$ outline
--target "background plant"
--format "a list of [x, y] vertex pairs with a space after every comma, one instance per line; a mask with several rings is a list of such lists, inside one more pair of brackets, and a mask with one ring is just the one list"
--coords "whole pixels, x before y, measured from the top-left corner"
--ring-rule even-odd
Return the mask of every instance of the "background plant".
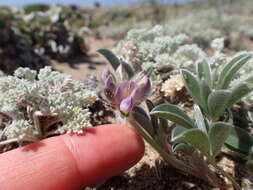
[[7, 150], [17, 144], [25, 144], [37, 141], [44, 138], [65, 133], [83, 133], [84, 128], [91, 127], [90, 120], [90, 112], [88, 108], [91, 105], [97, 100], [97, 96], [94, 92], [87, 89], [83, 83], [72, 80], [70, 76], [53, 70], [49, 67], [46, 67], [38, 72], [25, 68], [20, 68], [16, 70], [14, 76], [4, 76], [0, 77], [0, 113], [1, 119], [0, 142], [0, 146], [5, 146], [3, 150]]

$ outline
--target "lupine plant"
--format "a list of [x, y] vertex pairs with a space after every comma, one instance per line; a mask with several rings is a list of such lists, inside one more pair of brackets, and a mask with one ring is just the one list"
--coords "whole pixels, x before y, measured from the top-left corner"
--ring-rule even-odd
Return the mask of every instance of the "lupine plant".
[[[181, 74], [185, 85], [189, 93], [195, 102], [194, 109], [194, 118], [190, 118], [187, 114], [178, 107], [171, 104], [162, 104], [155, 107], [153, 103], [147, 99], [147, 95], [152, 90], [150, 81], [148, 78], [152, 69], [134, 74], [134, 68], [120, 59], [108, 50], [103, 49], [98, 51], [105, 56], [116, 71], [114, 75], [107, 71], [103, 72], [102, 77], [105, 85], [104, 92], [106, 99], [127, 118], [127, 120], [139, 133], [162, 157], [166, 161], [174, 167], [182, 171], [200, 178], [221, 189], [227, 189], [210, 166], [222, 175], [230, 180], [237, 190], [240, 188], [235, 179], [218, 166], [215, 157], [220, 154], [225, 145], [232, 150], [240, 149], [242, 145], [246, 149], [248, 156], [247, 166], [252, 168], [252, 152], [249, 148], [253, 145], [253, 142], [246, 141], [243, 145], [241, 135], [253, 139], [248, 133], [233, 125], [230, 108], [242, 98], [252, 92], [253, 88], [253, 84], [246, 80], [241, 82], [237, 85], [231, 87], [231, 82], [235, 77], [239, 69], [251, 59], [252, 53], [244, 53], [236, 56], [223, 67], [219, 75], [212, 71], [208, 62], [199, 62], [197, 65], [197, 76], [187, 70], [181, 70]], [[183, 161], [177, 157], [178, 153], [182, 154], [187, 158], [187, 162]], [[168, 119], [174, 123], [170, 128], [168, 124]], [[141, 106], [141, 101], [145, 101], [146, 106]], [[136, 83], [137, 78], [139, 79]]]

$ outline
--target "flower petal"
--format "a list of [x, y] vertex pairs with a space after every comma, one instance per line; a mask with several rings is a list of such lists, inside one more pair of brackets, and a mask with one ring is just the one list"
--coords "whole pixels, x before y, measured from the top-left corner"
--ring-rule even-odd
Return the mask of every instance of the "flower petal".
[[137, 85], [134, 82], [130, 80], [130, 81], [123, 82], [118, 85], [117, 85], [114, 96], [115, 101], [119, 103], [118, 104], [124, 99], [130, 95]]
[[134, 105], [134, 104], [133, 100], [131, 96], [128, 96], [128, 97], [122, 100], [120, 104], [120, 109], [121, 113], [122, 113], [126, 116], [128, 116], [130, 111], [133, 109]]
[[131, 94], [132, 98], [133, 98], [134, 102], [135, 105], [139, 104], [145, 99], [146, 99], [149, 94], [151, 90], [151, 82], [149, 78], [145, 76], [144, 80], [143, 78], [141, 85], [136, 88], [135, 88]]

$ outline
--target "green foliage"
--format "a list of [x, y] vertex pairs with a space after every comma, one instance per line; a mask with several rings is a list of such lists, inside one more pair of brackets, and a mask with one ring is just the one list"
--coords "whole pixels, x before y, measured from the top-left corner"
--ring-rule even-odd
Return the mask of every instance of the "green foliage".
[[252, 58], [252, 55], [248, 53], [244, 53], [246, 54], [239, 55], [234, 58], [227, 64], [226, 64], [221, 73], [219, 79], [217, 83], [217, 88], [224, 89], [228, 88], [232, 80], [233, 80], [237, 71], [244, 65]]
[[194, 128], [195, 126], [194, 122], [181, 110], [176, 106], [175, 105], [167, 104], [163, 104], [158, 106], [157, 106], [149, 113], [152, 115], [153, 115], [157, 116], [161, 118], [170, 120], [178, 124], [187, 128]]
[[252, 55], [251, 53], [245, 53], [236, 56], [228, 63], [227, 63], [221, 71], [221, 73], [218, 77], [218, 81], [212, 80], [212, 71], [208, 63], [202, 63], [202, 66], [200, 66], [200, 62], [197, 66], [198, 74], [197, 76], [186, 70], [181, 70], [182, 78], [184, 79], [184, 83], [188, 91], [194, 100], [203, 110], [205, 115], [213, 120], [217, 119], [228, 109], [234, 104], [247, 95], [252, 92], [253, 88], [249, 78], [245, 78], [244, 80], [240, 80], [240, 82], [233, 86], [230, 85], [231, 81], [234, 80], [239, 69], [244, 65], [251, 59]]
[[233, 127], [231, 124], [223, 122], [214, 122], [210, 127], [209, 133], [208, 134], [210, 142], [211, 150], [210, 154], [211, 154], [213, 158], [219, 154], [221, 150], [223, 145], [228, 137], [230, 133], [230, 131]]
[[182, 142], [187, 143], [201, 151], [203, 154], [209, 156], [210, 147], [209, 140], [207, 134], [202, 131], [198, 129], [190, 129], [181, 133], [177, 136], [171, 139], [172, 141], [177, 143], [178, 142]]

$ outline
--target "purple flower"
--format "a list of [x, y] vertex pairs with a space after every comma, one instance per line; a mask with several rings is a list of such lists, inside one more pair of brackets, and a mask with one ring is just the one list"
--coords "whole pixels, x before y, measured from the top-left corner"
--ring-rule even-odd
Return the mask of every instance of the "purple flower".
[[134, 102], [132, 97], [130, 96], [128, 96], [128, 97], [122, 100], [120, 104], [120, 108], [119, 106], [121, 113], [122, 113], [126, 116], [128, 116], [130, 111], [132, 110], [134, 106]]
[[[134, 106], [138, 105], [147, 98], [151, 90], [151, 82], [149, 78], [142, 72], [136, 75], [132, 80], [128, 80], [123, 82], [119, 82], [123, 79], [120, 77], [117, 85], [112, 74], [108, 71], [104, 71], [101, 77], [104, 82], [105, 87], [104, 88], [104, 92], [107, 99], [112, 105], [120, 110], [123, 115], [128, 116], [129, 112], [133, 109]], [[123, 68], [119, 68], [119, 70]]]

